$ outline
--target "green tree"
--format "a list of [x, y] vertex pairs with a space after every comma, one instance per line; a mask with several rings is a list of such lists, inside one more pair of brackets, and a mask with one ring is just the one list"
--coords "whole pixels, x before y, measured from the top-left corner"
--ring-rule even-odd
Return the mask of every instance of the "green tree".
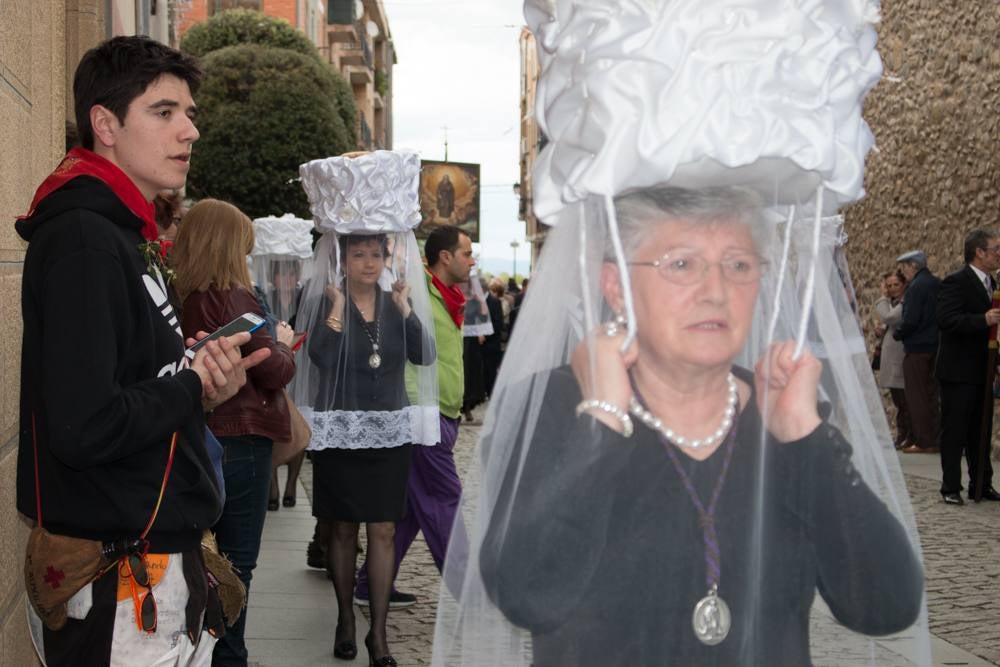
[[266, 15], [258, 11], [243, 9], [234, 9], [217, 14], [206, 21], [197, 24], [186, 32], [180, 43], [181, 51], [201, 58], [213, 51], [232, 46], [244, 44], [254, 44], [291, 50], [319, 59], [317, 49], [305, 35], [283, 19]]
[[306, 197], [297, 179], [299, 165], [309, 160], [340, 154], [354, 148], [353, 118], [357, 115], [352, 96], [342, 94], [346, 83], [318, 59], [285, 49], [246, 44], [212, 51], [201, 60], [206, 75], [198, 95], [200, 140], [195, 144], [189, 178], [190, 192], [196, 197], [215, 197], [232, 202], [252, 217], [288, 212], [310, 218]]

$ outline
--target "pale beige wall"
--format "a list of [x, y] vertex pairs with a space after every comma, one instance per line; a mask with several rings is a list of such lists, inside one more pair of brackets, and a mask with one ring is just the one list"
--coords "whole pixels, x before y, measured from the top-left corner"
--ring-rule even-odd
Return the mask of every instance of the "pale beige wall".
[[74, 68], [80, 54], [103, 37], [103, 0], [3, 0], [0, 5], [0, 147], [0, 284], [0, 665], [33, 665], [35, 660], [25, 626], [22, 570], [24, 543], [29, 527], [15, 510], [15, 483], [20, 341], [21, 337], [20, 284], [25, 246], [14, 231], [13, 218], [27, 209], [36, 187], [58, 162], [63, 152], [68, 93], [67, 63]]

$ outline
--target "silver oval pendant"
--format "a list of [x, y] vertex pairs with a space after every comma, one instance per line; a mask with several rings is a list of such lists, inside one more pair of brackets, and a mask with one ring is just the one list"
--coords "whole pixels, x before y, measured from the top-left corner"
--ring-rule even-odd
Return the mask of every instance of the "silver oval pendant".
[[712, 646], [719, 644], [726, 638], [731, 626], [731, 615], [728, 606], [717, 594], [715, 586], [695, 606], [692, 618], [692, 624], [695, 635], [702, 643]]
[[376, 369], [380, 367], [382, 359], [378, 353], [374, 353], [370, 355], [370, 356], [368, 361], [369, 365], [372, 369]]

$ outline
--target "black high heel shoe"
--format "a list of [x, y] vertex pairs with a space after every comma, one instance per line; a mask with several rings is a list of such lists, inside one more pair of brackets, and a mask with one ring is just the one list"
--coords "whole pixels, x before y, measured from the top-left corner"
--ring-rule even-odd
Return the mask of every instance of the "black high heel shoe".
[[357, 648], [355, 640], [345, 640], [335, 644], [333, 652], [334, 657], [346, 660], [352, 660], [356, 658], [357, 654]]
[[267, 507], [268, 511], [277, 511], [279, 508], [279, 500], [276, 498], [269, 498]]
[[[344, 639], [335, 643], [333, 653], [334, 657], [346, 660], [352, 660], [356, 658], [357, 654], [357, 646], [354, 639]], [[335, 638], [339, 630], [339, 623], [336, 631], [335, 632]]]
[[394, 658], [390, 655], [384, 655], [377, 659], [373, 656], [372, 639], [371, 632], [365, 638], [365, 645], [368, 652], [370, 667], [398, 667], [398, 665]]
[[291, 508], [296, 506], [296, 497], [292, 496], [284, 496], [282, 500], [282, 505], [287, 508]]

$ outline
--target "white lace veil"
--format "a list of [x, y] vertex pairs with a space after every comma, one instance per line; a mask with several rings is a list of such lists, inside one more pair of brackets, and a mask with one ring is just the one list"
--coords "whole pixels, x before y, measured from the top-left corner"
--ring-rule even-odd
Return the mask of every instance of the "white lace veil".
[[[314, 430], [310, 449], [393, 447], [408, 443], [432, 445], [439, 441], [438, 392], [433, 325], [425, 274], [412, 228], [420, 221], [417, 196], [420, 162], [417, 154], [397, 151], [378, 151], [353, 157], [337, 157], [312, 161], [299, 168], [320, 238], [316, 245], [311, 278], [304, 288], [296, 326], [308, 332], [291, 390], [293, 399]], [[346, 277], [348, 261], [345, 252], [375, 253], [361, 271], [371, 271], [368, 289]], [[344, 309], [332, 323], [331, 285], [344, 297]], [[394, 296], [394, 288], [407, 287], [406, 308]], [[372, 293], [375, 316], [368, 310]]]
[[[465, 483], [461, 512], [469, 542], [447, 559], [441, 591], [432, 665], [930, 665], [930, 651], [918, 536], [908, 496], [852, 304], [839, 207], [862, 196], [863, 160], [873, 140], [860, 114], [862, 99], [882, 73], [871, 22], [878, 17], [873, 2], [691, 0], [529, 0], [524, 11], [541, 49], [538, 116], [548, 139], [535, 172], [536, 210], [554, 225], [543, 249], [517, 327], [510, 342]], [[627, 439], [587, 415], [573, 414], [582, 392], [568, 366], [575, 350], [615, 317], [601, 287], [608, 266], [620, 270], [629, 339], [656, 322], [680, 321], [686, 313], [636, 305], [628, 277], [649, 283], [652, 267], [625, 266], [656, 244], [671, 244], [656, 231], [672, 220], [749, 226], [757, 255], [766, 262], [741, 351], [731, 360], [739, 382], [746, 382], [732, 430], [706, 461], [694, 461], [633, 415], [635, 432]], [[822, 424], [799, 442], [778, 442], [771, 434], [770, 384], [750, 396], [755, 369], [781, 341], [792, 341], [795, 358], [816, 358], [821, 366], [817, 396]], [[706, 584], [715, 570], [719, 596], [729, 604], [728, 634], [717, 644], [704, 643], [695, 630], [695, 606], [709, 596]], [[629, 198], [666, 192], [685, 199], [722, 201], [719, 207], [629, 213]], [[709, 523], [700, 518], [692, 495], [707, 507], [716, 485], [721, 493]], [[592, 354], [584, 359], [599, 382], [603, 367]], [[664, 305], [675, 286], [662, 279]], [[701, 616], [700, 622], [721, 623], [719, 615]], [[702, 638], [718, 629], [701, 625]]]
[[265, 295], [272, 313], [277, 319], [296, 324], [295, 317], [302, 288], [309, 280], [313, 255], [312, 244], [312, 222], [298, 218], [291, 213], [278, 217], [267, 217], [254, 219], [254, 247], [250, 255], [251, 278]]

